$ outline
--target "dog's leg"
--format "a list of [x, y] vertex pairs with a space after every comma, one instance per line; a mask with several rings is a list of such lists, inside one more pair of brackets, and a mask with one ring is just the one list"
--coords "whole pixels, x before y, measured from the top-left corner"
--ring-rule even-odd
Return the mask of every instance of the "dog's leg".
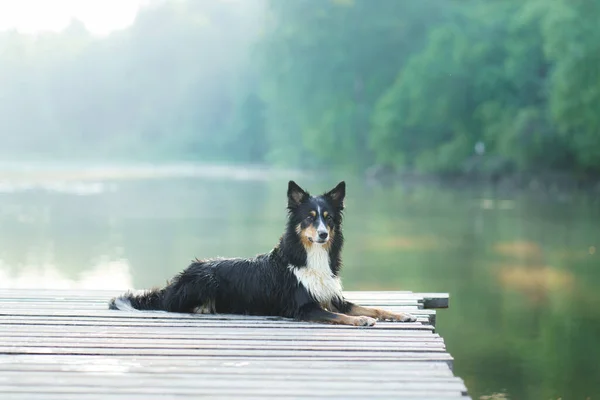
[[360, 306], [342, 299], [333, 303], [334, 307], [340, 312], [352, 316], [365, 316], [385, 321], [406, 322], [415, 322], [417, 318], [408, 313], [395, 313], [376, 308], [371, 308]]
[[335, 324], [358, 326], [372, 326], [376, 323], [375, 319], [368, 316], [353, 316], [336, 313], [325, 310], [315, 304], [309, 304], [301, 308], [298, 319], [305, 321]]
[[352, 316], [356, 316], [360, 315], [367, 316], [380, 320], [384, 320], [400, 322], [415, 322], [417, 318], [408, 313], [396, 313], [390, 312], [386, 310], [375, 308], [370, 308], [357, 305], [351, 304], [347, 314]]

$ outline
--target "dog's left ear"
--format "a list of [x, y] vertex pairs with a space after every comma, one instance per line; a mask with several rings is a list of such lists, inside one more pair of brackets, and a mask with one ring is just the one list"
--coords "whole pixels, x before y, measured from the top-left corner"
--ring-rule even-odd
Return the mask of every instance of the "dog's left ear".
[[345, 181], [341, 181], [337, 186], [330, 191], [325, 194], [325, 197], [329, 199], [337, 209], [344, 209], [344, 202], [346, 187]]

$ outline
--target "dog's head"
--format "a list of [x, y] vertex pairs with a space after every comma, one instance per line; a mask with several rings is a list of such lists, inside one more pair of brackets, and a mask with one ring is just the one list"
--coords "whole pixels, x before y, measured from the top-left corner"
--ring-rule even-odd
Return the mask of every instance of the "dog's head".
[[342, 219], [342, 212], [344, 208], [345, 186], [345, 181], [341, 182], [333, 189], [319, 196], [312, 196], [293, 181], [289, 181], [287, 196], [288, 198], [288, 209], [290, 217], [290, 221], [304, 246], [309, 247], [315, 245], [329, 247], [341, 225]]

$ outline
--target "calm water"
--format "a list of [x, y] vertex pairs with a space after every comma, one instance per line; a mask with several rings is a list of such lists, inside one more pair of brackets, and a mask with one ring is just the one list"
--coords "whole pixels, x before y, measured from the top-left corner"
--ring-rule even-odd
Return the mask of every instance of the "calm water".
[[[559, 202], [524, 194], [500, 197], [488, 190], [458, 190], [417, 187], [375, 188], [349, 180], [345, 229], [344, 286], [350, 290], [406, 290], [451, 293], [451, 309], [439, 312], [438, 327], [455, 359], [455, 373], [464, 378], [473, 398], [498, 394], [514, 399], [600, 399], [600, 241], [600, 205], [596, 199], [583, 195], [568, 195]], [[197, 256], [249, 256], [272, 249], [283, 229], [287, 177], [231, 170], [214, 173], [163, 173], [163, 178], [141, 179], [147, 172], [47, 173], [42, 176], [13, 171], [0, 176], [0, 287], [111, 288], [142, 288], [163, 283]], [[299, 183], [316, 192], [331, 188], [338, 180], [299, 178]]]

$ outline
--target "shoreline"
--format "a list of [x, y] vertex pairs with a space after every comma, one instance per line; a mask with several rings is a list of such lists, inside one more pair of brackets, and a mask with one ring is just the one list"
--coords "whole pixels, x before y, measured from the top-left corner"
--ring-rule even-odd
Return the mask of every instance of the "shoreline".
[[[314, 170], [301, 170], [297, 168], [286, 168], [265, 164], [200, 163], [183, 161], [175, 162], [162, 161], [152, 162], [119, 162], [103, 161], [83, 162], [74, 160], [61, 162], [0, 162], [0, 184], [42, 184], [52, 182], [95, 182], [179, 178], [199, 178], [265, 181], [275, 179], [319, 177], [326, 175], [344, 176], [343, 170], [338, 169]], [[380, 167], [371, 167], [360, 173], [353, 173], [347, 179], [356, 179], [362, 181], [368, 187], [378, 186], [387, 187], [399, 186], [407, 188], [420, 187], [435, 187], [452, 189], [471, 188], [487, 189], [500, 193], [531, 192], [550, 195], [577, 192], [592, 194], [600, 194], [600, 177], [581, 177], [562, 172], [487, 174], [475, 173], [460, 173], [454, 174], [424, 173], [412, 171], [396, 171]]]
[[435, 173], [425, 173], [410, 171], [397, 172], [375, 168], [371, 168], [366, 171], [364, 175], [366, 182], [370, 185], [392, 186], [399, 185], [408, 187], [421, 186], [436, 186], [442, 188], [487, 188], [501, 193], [526, 192], [546, 193], [550, 195], [568, 192], [579, 192], [593, 194], [600, 194], [600, 177], [578, 177], [572, 174], [560, 172], [524, 173], [488, 174], [466, 173], [449, 174]]

